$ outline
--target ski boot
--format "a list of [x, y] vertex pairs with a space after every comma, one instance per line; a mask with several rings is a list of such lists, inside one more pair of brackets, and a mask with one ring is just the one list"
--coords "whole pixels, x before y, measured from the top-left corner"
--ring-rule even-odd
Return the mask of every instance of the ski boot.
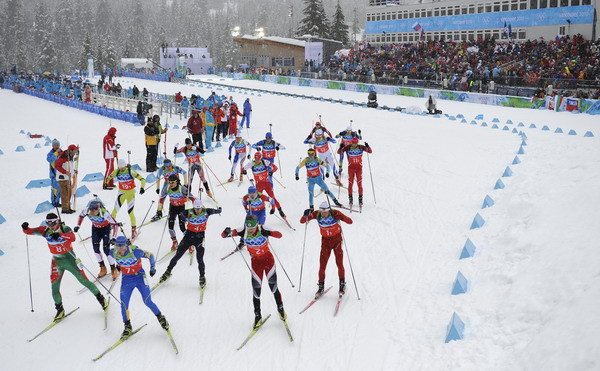
[[159, 281], [159, 283], [162, 283], [166, 281], [171, 275], [171, 270], [169, 269], [167, 269], [160, 278]]
[[284, 218], [286, 217], [286, 215], [283, 211], [282, 208], [279, 208], [278, 210], [281, 217]]
[[262, 320], [262, 317], [260, 312], [255, 312], [255, 318], [253, 327], [254, 329], [258, 328], [261, 324]]
[[284, 310], [283, 305], [283, 304], [277, 306], [277, 309], [281, 320], [284, 321], [287, 319], [287, 316]]
[[233, 173], [227, 181], [228, 182], [232, 182], [234, 180], [234, 176]]
[[54, 318], [54, 321], [60, 320], [60, 319], [64, 318], [65, 312], [62, 303], [60, 304], [55, 304], [55, 309], [56, 307], [57, 312]]
[[156, 315], [156, 316], [162, 328], [167, 331], [169, 330], [169, 324], [166, 319], [165, 316], [160, 313]]
[[178, 243], [176, 238], [172, 238], [172, 243], [171, 250], [176, 250], [178, 246]]
[[100, 293], [99, 292], [96, 296], [96, 298], [102, 307], [103, 310], [106, 310], [108, 307], [109, 303], [105, 300], [104, 296]]
[[361, 195], [359, 195], [359, 206], [363, 206], [363, 196]]
[[121, 336], [120, 340], [125, 340], [131, 336], [133, 331], [132, 330], [131, 322], [129, 320], [124, 322], [124, 329]]
[[136, 226], [132, 226], [131, 229], [131, 240], [135, 239], [137, 236], [137, 231]]
[[324, 291], [324, 282], [318, 282], [318, 289], [315, 295], [315, 300], [319, 298], [319, 297], [323, 295]]
[[162, 218], [162, 210], [157, 210], [156, 214], [151, 218], [151, 222], [154, 222]]
[[114, 281], [117, 278], [120, 272], [114, 264], [110, 266], [111, 268], [111, 275]]
[[345, 280], [340, 280], [339, 285], [339, 295], [341, 296], [345, 294], [346, 283]]
[[100, 266], [100, 270], [97, 276], [98, 278], [102, 278], [103, 277], [107, 274], [107, 270], [103, 261], [102, 263], [101, 261]]
[[334, 197], [333, 201], [335, 205], [339, 207], [343, 207], [341, 203], [335, 198]]
[[201, 288], [204, 288], [206, 285], [206, 281], [205, 276], [200, 276], [199, 280], [199, 284]]
[[352, 205], [353, 205], [353, 196], [351, 195], [347, 196], [349, 197], [349, 204]]
[[272, 207], [269, 212], [270, 215], [273, 215], [275, 212], [275, 207]]

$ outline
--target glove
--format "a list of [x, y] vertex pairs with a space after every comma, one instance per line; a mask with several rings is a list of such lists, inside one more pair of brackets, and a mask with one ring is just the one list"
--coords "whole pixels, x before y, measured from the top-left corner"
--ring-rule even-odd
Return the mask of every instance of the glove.
[[329, 178], [329, 173], [328, 171], [325, 175], [326, 178]]
[[120, 144], [116, 144], [116, 148], [117, 150], [120, 149], [121, 145]]
[[263, 229], [262, 228], [261, 233], [262, 235], [267, 237], [270, 236], [271, 232], [270, 234], [270, 231]]
[[237, 251], [241, 250], [244, 246], [244, 244], [241, 240], [240, 243], [237, 245], [236, 250]]
[[219, 215], [222, 211], [222, 207], [218, 207], [217, 210]]
[[295, 178], [297, 182], [299, 180], [299, 176], [296, 174]]
[[361, 129], [359, 129], [358, 132], [359, 135], [361, 135]]
[[110, 246], [111, 245], [114, 245], [115, 241], [115, 238], [111, 238], [109, 241]]
[[368, 148], [370, 147], [368, 143], [365, 142], [365, 147]]
[[340, 150], [343, 150], [345, 146], [344, 145], [343, 143], [340, 143]]
[[143, 194], [144, 194], [145, 191], [144, 188], [140, 188], [140, 192], [138, 193]]
[[272, 215], [275, 213], [275, 208], [272, 207], [270, 210], [269, 214]]
[[232, 160], [230, 159], [232, 158], [230, 154], [228, 157], [228, 160]]
[[311, 210], [309, 209], [305, 209], [303, 213], [303, 215], [305, 218], [309, 216], [311, 212]]
[[174, 149], [173, 153], [176, 154], [177, 152], [177, 147], [174, 147]]
[[276, 151], [279, 151], [279, 146], [277, 146], [275, 147]]
[[198, 152], [202, 154], [204, 154], [206, 151], [203, 149], [199, 149]]
[[155, 267], [151, 267], [150, 271], [149, 273], [152, 278], [156, 273], [156, 271]]
[[60, 237], [60, 233], [56, 232], [54, 233], [53, 233], [50, 235], [52, 239], [57, 241]]
[[80, 227], [79, 226], [75, 226], [73, 229], [76, 234], [78, 232]]
[[274, 174], [273, 173], [272, 171], [269, 171], [268, 174], [270, 177]]
[[247, 155], [247, 159], [250, 160], [251, 156], [250, 158], [250, 155]]
[[23, 224], [22, 222], [22, 226], [21, 224], [23, 230], [25, 230], [29, 229], [29, 224], [28, 222], [24, 222]]
[[244, 168], [244, 170], [242, 170], [242, 174], [245, 175], [247, 174], [247, 172]]
[[224, 233], [226, 237], [230, 237], [231, 235], [231, 229], [230, 227], [226, 227], [223, 232]]
[[156, 189], [156, 193], [159, 194], [160, 194], [160, 190], [158, 189]]
[[77, 263], [75, 264], [79, 266], [81, 263], [81, 259], [77, 258], [76, 258], [75, 262]]

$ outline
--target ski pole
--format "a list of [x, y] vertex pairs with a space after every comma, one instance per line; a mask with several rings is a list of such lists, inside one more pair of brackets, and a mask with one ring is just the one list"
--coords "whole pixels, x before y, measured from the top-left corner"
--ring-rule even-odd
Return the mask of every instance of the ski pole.
[[[347, 246], [345, 242], [345, 238], [344, 236], [342, 227], [340, 222], [338, 220], [338, 223], [340, 227], [340, 231], [345, 249], [346, 249], [346, 257], [347, 257], [350, 268], [353, 281], [357, 295], [357, 299], [360, 300], [359, 292], [358, 291], [354, 273], [350, 258], [350, 257]], [[332, 209], [329, 197], [326, 192], [327, 201], [329, 205], [329, 209], [332, 216], [333, 216], [333, 209]]]
[[150, 210], [155, 202], [156, 201], [152, 200], [151, 204], [146, 213], [144, 217], [140, 226], [140, 229], [138, 231], [138, 236], [141, 232], [142, 227], [143, 229], [144, 223], [148, 215]]
[[305, 251], [306, 242], [307, 228], [309, 222], [308, 219], [305, 223], [305, 227], [303, 247], [302, 252], [301, 265], [299, 283], [299, 288], [298, 292], [302, 291], [301, 290], [301, 286], [303, 271], [303, 266]]
[[227, 190], [223, 184], [212, 170], [210, 167], [202, 157], [200, 157], [201, 161], [202, 161], [217, 180], [218, 181], [220, 186], [222, 186], [225, 191], [227, 191]]
[[130, 161], [130, 157], [131, 151], [129, 150], [127, 150], [128, 158], [128, 163], [129, 167], [131, 163]]
[[271, 177], [271, 179], [273, 179], [285, 189], [286, 189], [286, 186], [284, 185], [278, 180], [274, 177]]
[[295, 286], [291, 280], [285, 268], [278, 257], [271, 243], [269, 241], [268, 244], [270, 248], [275, 256], [280, 265], [289, 281], [293, 289]]
[[372, 186], [373, 193], [374, 199], [375, 205], [376, 203], [376, 199], [374, 187], [372, 174], [371, 169], [369, 153], [367, 151], [367, 157], [369, 168], [370, 178]]
[[246, 260], [243, 254], [242, 253], [242, 249], [240, 248], [238, 248], [237, 243], [235, 241], [235, 240], [231, 234], [230, 238], [231, 237], [234, 244], [235, 245], [236, 245], [236, 250], [235, 248], [234, 252], [239, 251], [241, 256], [251, 273], [254, 273], [250, 267], [250, 266]]
[[165, 231], [168, 223], [168, 216], [167, 216], [163, 230], [162, 234], [161, 235], [161, 240], [160, 238], [158, 249], [156, 255], [157, 259], [159, 256], [159, 254], [161, 246], [164, 236]]
[[280, 176], [282, 180], [283, 178], [283, 173], [281, 169], [280, 156], [278, 151], [277, 149], [277, 153], [276, 156], [277, 154], [278, 163], [280, 171]]
[[29, 285], [30, 297], [31, 308], [31, 312], [35, 312], [34, 311], [32, 292], [31, 272], [30, 265], [29, 245], [28, 243], [28, 235], [25, 235], [26, 239], [27, 256], [28, 270]]
[[[75, 259], [77, 264], [82, 267], [93, 277], [95, 276], [75, 255], [72, 251], [69, 251], [69, 254]], [[99, 280], [95, 281], [100, 284], [108, 293], [109, 294], [121, 305], [122, 305], [118, 298], [116, 298], [104, 284]], [[77, 260], [79, 260], [78, 264], [77, 261]]]
[[79, 238], [80, 242], [81, 242], [86, 253], [87, 254], [90, 261], [93, 262], [93, 260], [90, 255], [88, 251], [85, 243], [84, 240], [78, 232], [77, 231], [77, 235]]

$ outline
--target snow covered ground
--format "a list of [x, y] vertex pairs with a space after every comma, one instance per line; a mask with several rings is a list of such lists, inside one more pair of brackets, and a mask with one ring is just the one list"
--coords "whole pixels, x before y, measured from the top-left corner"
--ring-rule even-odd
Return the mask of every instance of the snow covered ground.
[[[32, 214], [37, 204], [49, 198], [49, 188], [25, 190], [28, 180], [47, 178], [45, 156], [50, 147], [33, 148], [40, 140], [26, 138], [19, 129], [58, 138], [64, 144], [81, 144], [80, 174], [105, 171], [100, 145], [110, 123], [106, 118], [0, 89], [3, 134], [0, 138], [2, 189], [7, 196], [0, 201], [0, 212], [8, 221], [0, 226], [4, 239], [0, 261], [1, 302], [0, 309], [0, 363], [6, 369], [185, 369], [200, 365], [208, 369], [261, 369], [336, 370], [340, 369], [475, 370], [598, 370], [600, 279], [598, 243], [600, 239], [600, 143], [598, 137], [583, 138], [587, 129], [600, 136], [599, 120], [593, 116], [496, 107], [454, 102], [438, 102], [444, 113], [464, 115], [468, 122], [482, 112], [488, 125], [497, 116], [502, 127], [507, 120], [526, 123], [527, 144], [519, 165], [511, 165], [522, 141], [515, 133], [467, 124], [442, 118], [424, 117], [269, 95], [255, 96], [224, 90], [217, 92], [233, 96], [240, 105], [249, 96], [253, 105], [252, 127], [244, 133], [252, 143], [262, 139], [272, 122], [274, 138], [288, 148], [281, 152], [282, 178], [276, 174], [286, 189], [276, 184], [275, 191], [296, 232], [269, 215], [266, 224], [282, 232], [285, 237], [271, 242], [296, 287], [292, 288], [281, 268], [277, 266], [279, 283], [295, 341], [290, 344], [279, 320], [273, 316], [243, 350], [235, 350], [250, 330], [253, 317], [250, 274], [239, 255], [220, 261], [235, 246], [219, 236], [225, 226], [240, 227], [244, 217], [240, 201], [248, 185], [229, 184], [226, 191], [211, 183], [224, 214], [209, 219], [205, 258], [208, 284], [204, 304], [198, 306], [197, 269], [184, 257], [175, 268], [173, 277], [152, 297], [169, 321], [181, 353], [175, 357], [154, 316], [134, 293], [130, 308], [133, 325], [150, 325], [97, 363], [90, 360], [117, 339], [123, 329], [119, 308], [111, 302], [109, 330], [103, 331], [102, 313], [91, 293], [76, 294], [79, 284], [67, 272], [61, 290], [66, 310], [78, 306], [82, 309], [31, 344], [25, 341], [48, 324], [54, 314], [49, 281], [50, 254], [42, 238], [29, 237], [35, 312], [29, 310], [26, 247], [20, 224], [25, 220], [37, 226], [45, 214]], [[308, 226], [302, 292], [298, 290], [304, 228], [298, 221], [308, 202], [304, 169], [298, 182], [293, 179], [294, 168], [307, 149], [302, 142], [319, 114], [332, 134], [343, 130], [351, 119], [375, 152], [370, 157], [377, 200], [375, 205], [366, 163], [364, 170], [365, 206], [362, 214], [349, 214], [355, 224], [343, 226], [361, 300], [357, 299], [347, 259], [346, 264], [348, 291], [339, 316], [333, 317], [335, 298], [332, 291], [305, 313], [298, 315], [316, 291], [320, 237], [315, 223]], [[114, 120], [121, 151], [132, 150], [131, 163], [145, 167], [143, 129]], [[222, 83], [362, 101], [365, 94], [225, 79]], [[211, 86], [198, 87], [125, 78], [117, 80], [156, 92], [209, 95]], [[136, 244], [156, 254], [164, 223], [154, 223], [146, 226]], [[230, 167], [225, 145], [204, 158], [222, 181], [228, 177]], [[445, 331], [453, 311], [465, 321], [465, 340], [444, 344]], [[423, 107], [424, 99], [379, 95], [379, 104]], [[458, 269], [470, 280], [467, 294], [449, 295]], [[156, 194], [151, 192], [136, 197], [136, 216], [140, 222]], [[75, 243], [75, 252], [94, 273], [98, 265], [87, 256], [92, 244]], [[84, 184], [112, 207], [117, 192], [102, 190], [100, 182]], [[264, 283], [262, 297], [263, 314], [276, 314], [274, 300]], [[474, 258], [457, 259], [467, 237], [478, 246]], [[514, 172], [502, 190], [492, 189], [508, 164]], [[186, 138], [183, 130], [170, 130], [166, 139], [169, 148]], [[333, 257], [327, 269], [327, 285], [338, 285]], [[477, 211], [487, 221], [481, 229], [468, 230]], [[493, 207], [479, 210], [486, 194], [497, 202]], [[578, 136], [553, 133], [555, 127], [577, 130]], [[77, 224], [75, 214], [63, 216], [69, 226]], [[87, 236], [91, 227], [86, 219], [79, 234]], [[119, 221], [130, 224], [125, 211], [120, 210]], [[161, 263], [152, 285], [167, 266]], [[77, 200], [79, 209], [92, 197]], [[166, 236], [159, 255], [169, 248]], [[14, 152], [16, 145], [24, 145], [26, 152]], [[552, 131], [540, 131], [541, 125], [548, 125]], [[348, 203], [343, 188], [340, 201]], [[182, 123], [169, 118], [169, 125]], [[539, 129], [527, 129], [534, 122]]]

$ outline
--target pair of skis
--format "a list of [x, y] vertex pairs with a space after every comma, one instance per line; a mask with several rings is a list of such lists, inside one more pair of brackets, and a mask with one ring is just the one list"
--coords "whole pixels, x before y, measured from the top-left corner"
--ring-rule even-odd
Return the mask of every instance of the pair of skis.
[[[333, 287], [334, 286], [330, 286], [320, 295], [311, 300], [305, 308], [299, 312], [299, 315], [303, 313], [311, 307]], [[343, 294], [338, 294], [338, 299], [336, 303], [334, 312], [334, 316], [337, 316], [338, 313], [340, 308], [341, 302], [343, 298]]]
[[[263, 319], [261, 321], [258, 325], [259, 326], [254, 327], [250, 333], [242, 343], [237, 349], [238, 350], [242, 349], [248, 342], [258, 331], [262, 326], [271, 316], [271, 314], [269, 314]], [[291, 331], [287, 323], [286, 319], [283, 319], [282, 321], [290, 342], [293, 342], [293, 337], [291, 333]]]
[[[92, 359], [93, 361], [97, 361], [105, 355], [113, 350], [130, 338], [148, 324], [146, 323], [134, 330], [129, 336], [125, 338], [121, 338], [104, 351], [98, 356]], [[179, 352], [177, 346], [171, 333], [170, 330], [166, 330], [167, 334], [168, 337], [172, 347], [175, 354], [179, 354]]]

